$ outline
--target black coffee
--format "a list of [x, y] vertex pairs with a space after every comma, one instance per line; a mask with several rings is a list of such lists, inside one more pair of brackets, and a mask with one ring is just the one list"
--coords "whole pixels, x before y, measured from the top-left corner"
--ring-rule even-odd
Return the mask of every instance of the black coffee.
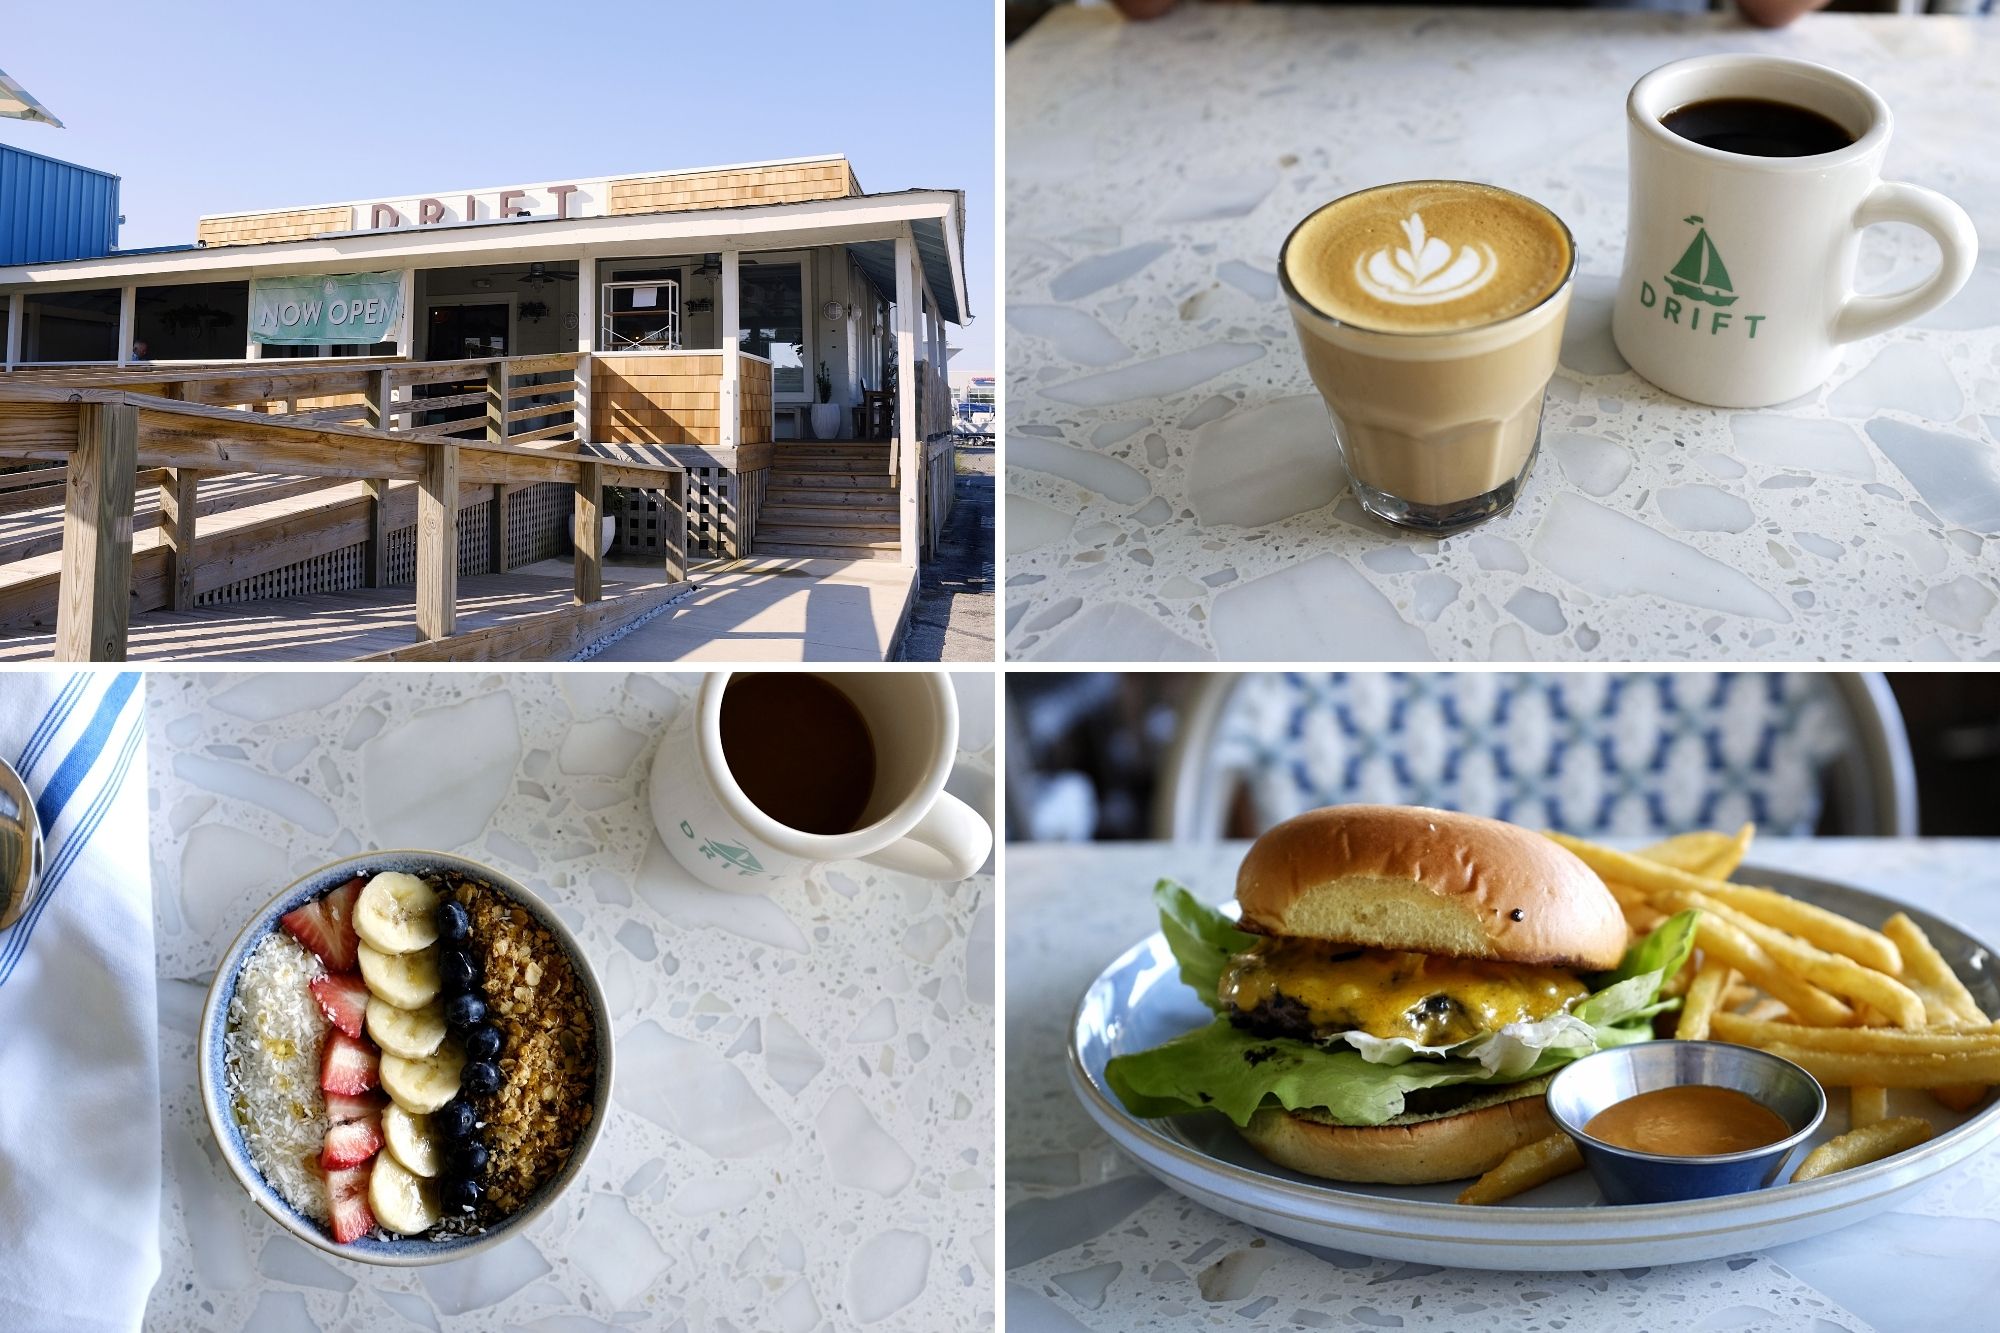
[[720, 717], [720, 734], [725, 762], [746, 796], [768, 815], [787, 827], [813, 834], [838, 835], [858, 829], [875, 782], [876, 758], [872, 734], [860, 710], [842, 691], [822, 678], [798, 673], [766, 672], [734, 675], [725, 687]]
[[1661, 123], [1678, 136], [1717, 150], [1747, 156], [1770, 157], [1801, 157], [1836, 151], [1853, 143], [1856, 137], [1834, 121], [1814, 111], [1791, 104], [1756, 98], [1720, 98], [1691, 103], [1668, 112]]

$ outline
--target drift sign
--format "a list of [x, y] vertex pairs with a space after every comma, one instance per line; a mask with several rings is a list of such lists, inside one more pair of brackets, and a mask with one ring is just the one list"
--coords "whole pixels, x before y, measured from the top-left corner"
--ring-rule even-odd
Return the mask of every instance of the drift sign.
[[306, 275], [252, 279], [249, 289], [251, 337], [256, 343], [285, 345], [360, 344], [395, 341], [401, 318], [401, 273], [394, 271], [362, 273]]

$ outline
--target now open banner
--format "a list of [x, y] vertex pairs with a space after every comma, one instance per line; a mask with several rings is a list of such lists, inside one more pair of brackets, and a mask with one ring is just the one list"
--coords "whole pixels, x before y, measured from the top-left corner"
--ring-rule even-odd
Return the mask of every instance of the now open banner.
[[338, 274], [320, 274], [251, 279], [249, 294], [251, 337], [255, 343], [280, 345], [369, 344], [395, 340], [401, 316], [401, 274], [396, 271]]

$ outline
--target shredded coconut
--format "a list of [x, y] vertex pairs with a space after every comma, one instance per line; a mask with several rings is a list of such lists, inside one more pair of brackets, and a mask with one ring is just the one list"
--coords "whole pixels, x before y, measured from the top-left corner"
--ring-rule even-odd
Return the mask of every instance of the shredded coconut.
[[291, 1206], [324, 1225], [330, 1222], [329, 1197], [319, 1161], [328, 1128], [324, 1097], [319, 1086], [322, 1046], [329, 1025], [308, 987], [326, 971], [318, 958], [282, 931], [271, 931], [244, 962], [229, 1010], [225, 1063], [230, 1105], [258, 1171]]

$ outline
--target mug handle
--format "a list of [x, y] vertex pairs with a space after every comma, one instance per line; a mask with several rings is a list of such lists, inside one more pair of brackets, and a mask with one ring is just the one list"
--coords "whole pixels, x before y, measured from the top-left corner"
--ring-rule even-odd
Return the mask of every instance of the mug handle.
[[1902, 291], [1880, 295], [1853, 295], [1843, 304], [1835, 320], [1831, 338], [1840, 344], [1879, 334], [1937, 308], [1956, 294], [1970, 277], [1978, 254], [1978, 238], [1970, 217], [1959, 205], [1935, 191], [1905, 183], [1879, 181], [1857, 210], [1854, 221], [1857, 229], [1882, 223], [1897, 222], [1913, 225], [1929, 234], [1940, 247], [1941, 257], [1937, 270], [1926, 279]]
[[873, 865], [942, 882], [955, 882], [971, 876], [985, 863], [992, 849], [993, 833], [986, 821], [966, 803], [947, 792], [941, 792], [928, 812], [909, 833], [897, 841], [861, 859]]

